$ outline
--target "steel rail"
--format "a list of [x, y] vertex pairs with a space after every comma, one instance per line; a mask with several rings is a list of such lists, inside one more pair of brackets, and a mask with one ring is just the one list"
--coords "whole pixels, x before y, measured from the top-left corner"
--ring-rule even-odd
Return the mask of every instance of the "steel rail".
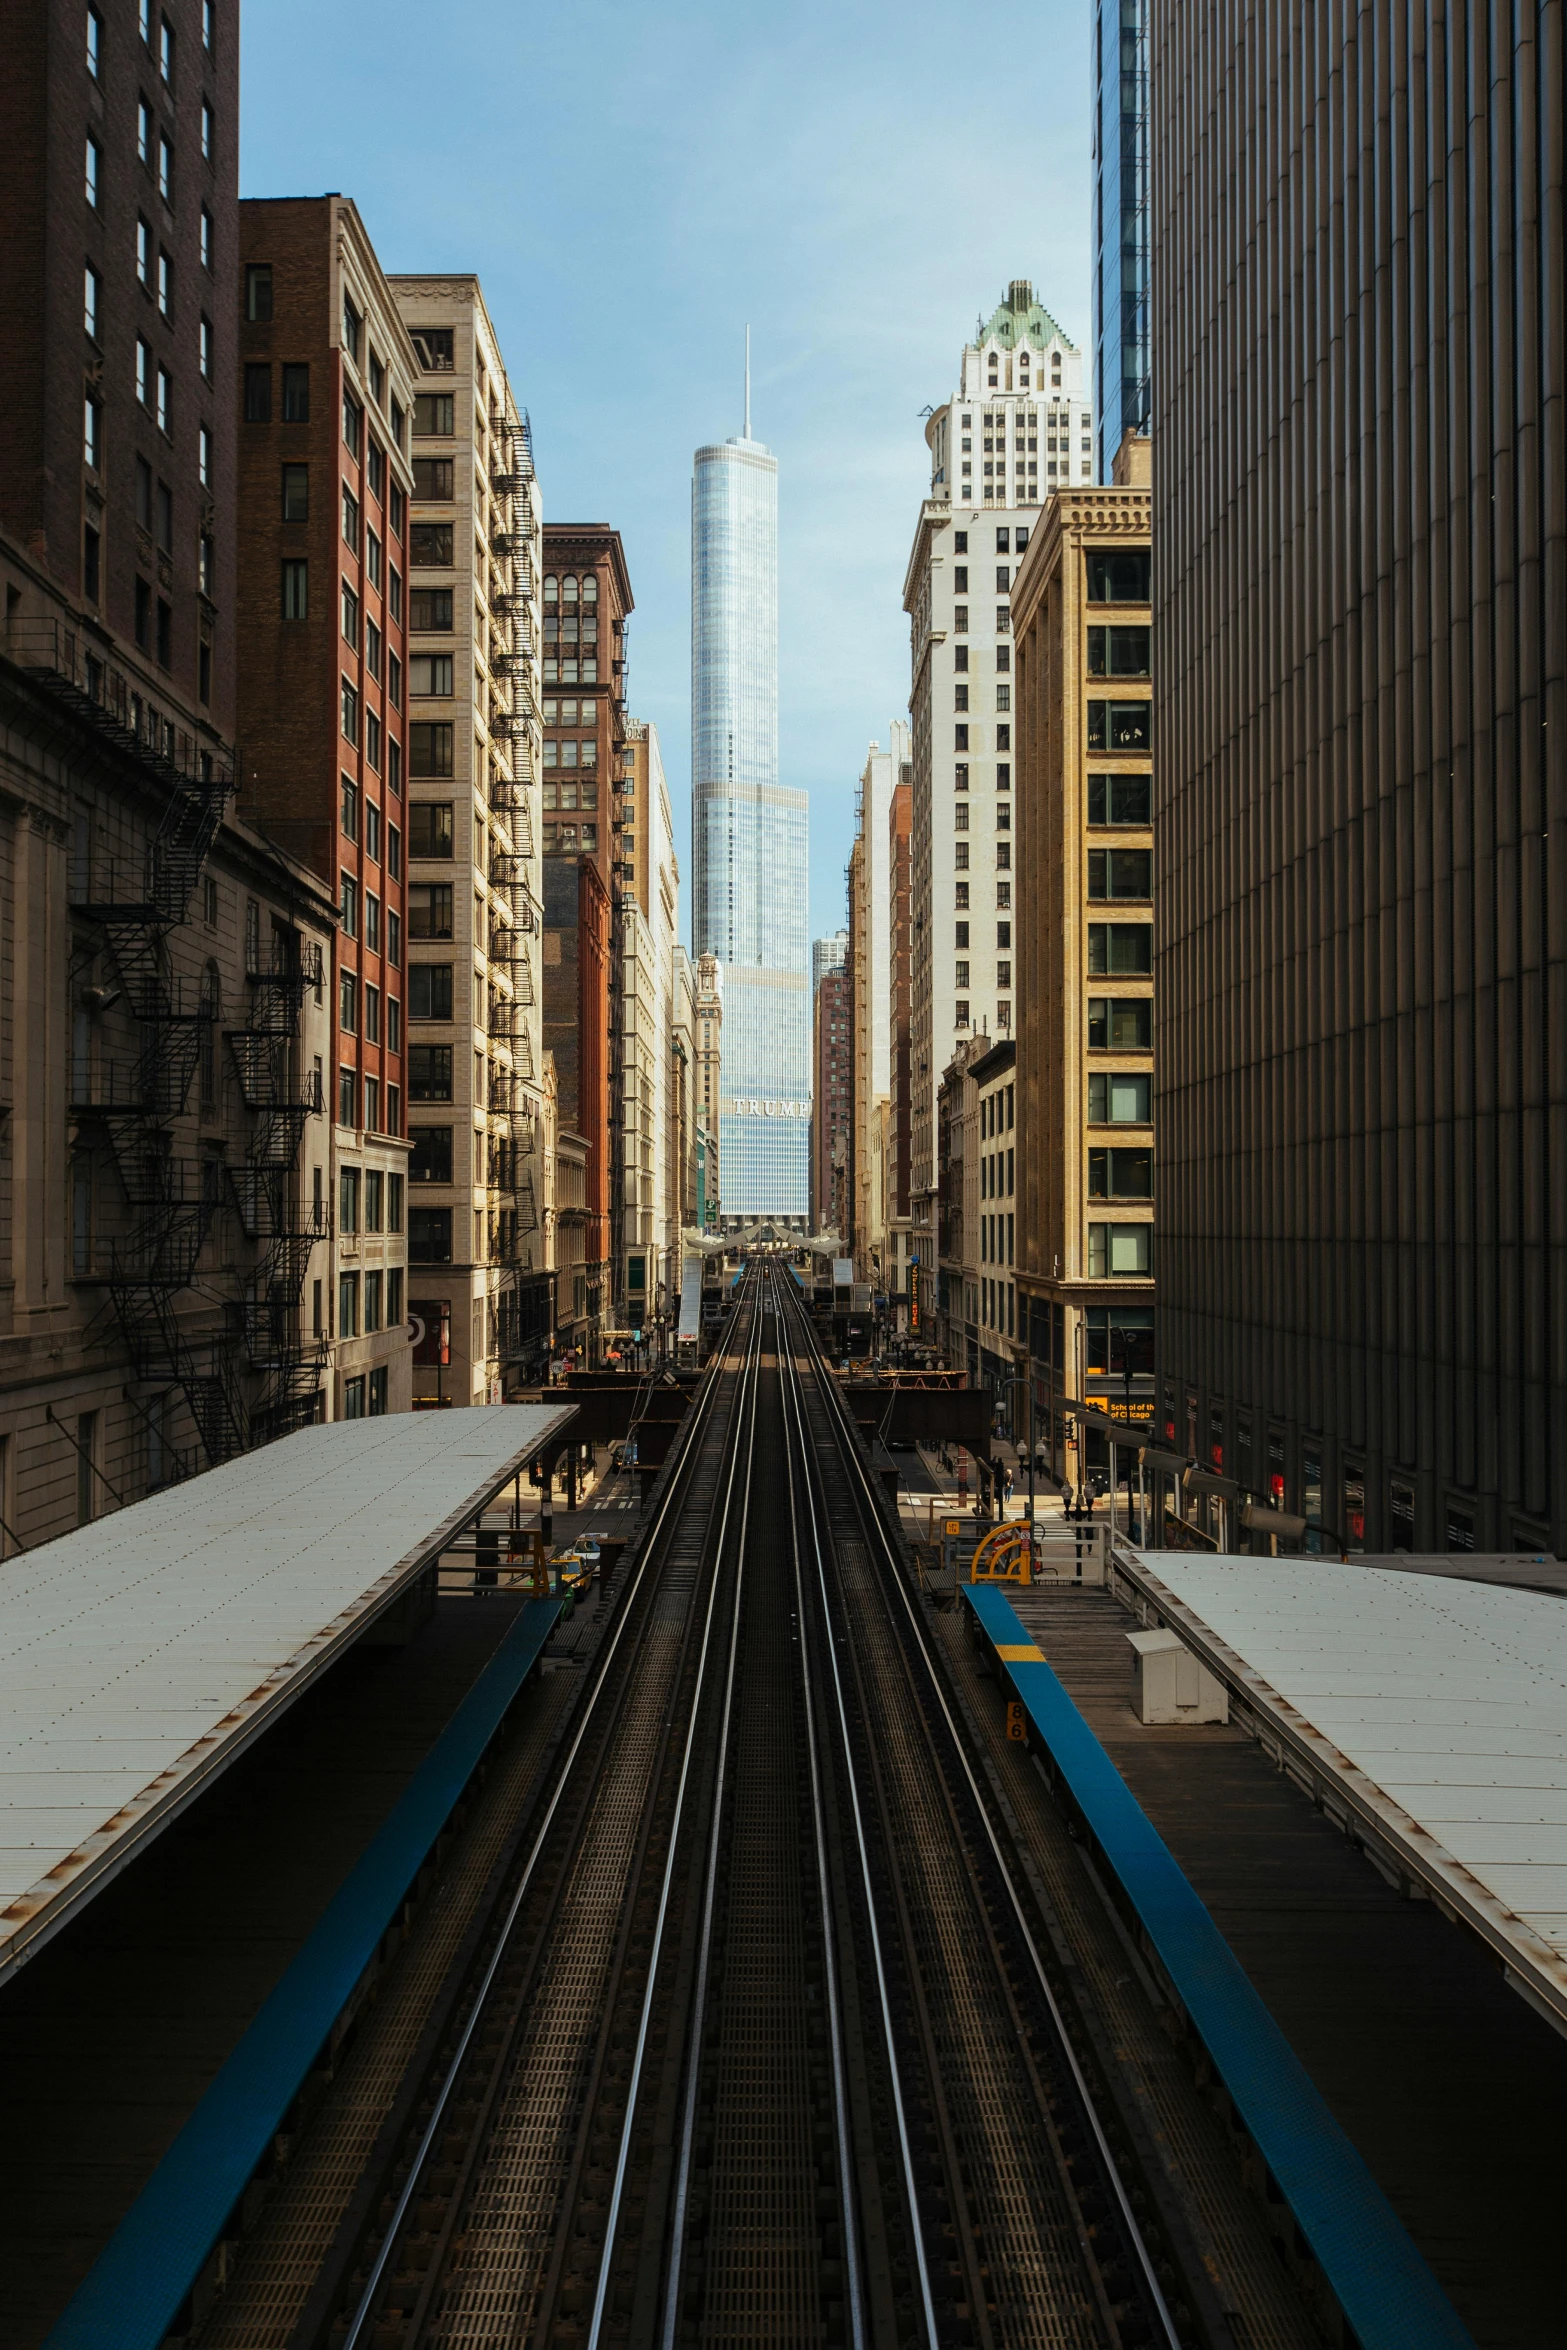
[[[809, 1508], [810, 1532], [831, 1675], [844, 1778], [851, 1809], [887, 2058], [904, 2186], [910, 2217], [910, 2238], [916, 2266], [924, 2336], [930, 2350], [938, 2350], [939, 2339], [901, 2081], [887, 1974], [876, 1910], [873, 1875], [855, 1771], [846, 1700], [836, 1653], [820, 1523], [813, 1484], [807, 1469], [803, 1482]], [[789, 1366], [784, 1388], [792, 1413], [802, 1468], [812, 1452], [802, 1410], [801, 1384], [793, 1353], [780, 1348], [780, 1362]]]
[[[611, 2193], [605, 2219], [593, 2305], [587, 2336], [587, 2350], [598, 2350], [610, 2286], [611, 2269], [630, 2160], [631, 2142], [654, 2008], [672, 1888], [677, 1871], [682, 1826], [705, 1691], [731, 1511], [740, 1464], [739, 1447], [732, 1452], [709, 1585], [707, 1611], [687, 1718], [685, 1743], [668, 1842]], [[723, 1738], [727, 1747], [742, 1594], [760, 1382], [762, 1307], [759, 1285], [755, 1304], [752, 1348], [747, 1364], [749, 1413], [736, 1571], [734, 1576], [724, 1697]], [[723, 1802], [720, 1783], [714, 1819]]]
[[1106, 2177], [1169, 2349], [1183, 2350], [1180, 2337], [1073, 2043], [1019, 1892], [947, 1698], [938, 1669], [909, 1594], [906, 1579], [881, 1516], [843, 1400], [830, 1374], [824, 1376], [820, 1350], [802, 1307], [797, 1307], [806, 1354], [812, 1364], [816, 1385], [839, 1432], [839, 1452], [850, 1471], [862, 1520], [873, 1534], [898, 1596], [931, 1690], [947, 1728], [1008, 1899]]
[[[680, 1451], [677, 1473], [668, 1480], [651, 1528], [640, 1548], [634, 1575], [618, 1606], [613, 1633], [597, 1659], [594, 1680], [519, 1877], [418, 2144], [339, 2349], [359, 2350], [380, 2298], [390, 2264], [510, 1944], [511, 1937], [532, 1885], [535, 1869], [572, 1780], [572, 1769], [594, 1723], [635, 1602], [657, 1554], [678, 1494], [682, 1494], [715, 1415], [724, 1362], [721, 1358]], [[737, 1413], [744, 1408], [747, 1383], [760, 1350], [760, 1309], [753, 1298], [753, 1322], [740, 1372]]]

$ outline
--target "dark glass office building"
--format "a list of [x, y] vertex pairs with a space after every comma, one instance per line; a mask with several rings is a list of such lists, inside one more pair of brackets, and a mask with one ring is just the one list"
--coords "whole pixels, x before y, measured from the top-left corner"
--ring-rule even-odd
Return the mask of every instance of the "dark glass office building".
[[1159, 1393], [1163, 1439], [1313, 1522], [1315, 1546], [1383, 1552], [1567, 1548], [1567, 287], [1564, 276], [1560, 6], [1527, 0], [1515, 10], [1160, 9], [1153, 22], [1155, 716]]
[[1094, 412], [1096, 420], [1096, 479], [1110, 481], [1114, 456], [1126, 428], [1147, 432], [1150, 409], [1149, 302], [1149, 0], [1096, 0], [1094, 39]]

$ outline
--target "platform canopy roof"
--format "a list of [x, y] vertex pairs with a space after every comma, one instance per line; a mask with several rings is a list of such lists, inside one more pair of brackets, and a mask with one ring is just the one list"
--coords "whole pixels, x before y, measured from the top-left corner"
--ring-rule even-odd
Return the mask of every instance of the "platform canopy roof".
[[489, 1407], [398, 1415], [311, 1427], [0, 1565], [0, 1975], [23, 1959], [200, 1791], [368, 1627], [575, 1415], [569, 1404]]
[[1171, 1596], [1168, 1619], [1249, 1702], [1336, 1776], [1351, 1809], [1397, 1848], [1411, 1878], [1484, 1935], [1503, 1959], [1515, 1983], [1567, 2031], [1567, 1600], [1537, 1591], [1319, 1559], [1270, 1559], [1156, 1551], [1137, 1554], [1148, 1591]]

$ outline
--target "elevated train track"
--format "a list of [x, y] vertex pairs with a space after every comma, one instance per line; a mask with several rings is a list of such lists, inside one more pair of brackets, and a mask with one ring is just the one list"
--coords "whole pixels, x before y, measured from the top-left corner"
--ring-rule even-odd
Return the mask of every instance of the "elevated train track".
[[[1036, 1919], [861, 1449], [787, 1270], [762, 1263], [745, 1280], [545, 1785], [537, 1788], [362, 2171], [340, 2187], [334, 2241], [264, 2338], [302, 2350], [474, 2345], [590, 2350], [609, 2344], [976, 2345], [1172, 2346], [1206, 2339], [1056, 1987]], [[261, 2347], [246, 2325], [244, 2252], [197, 2341]]]

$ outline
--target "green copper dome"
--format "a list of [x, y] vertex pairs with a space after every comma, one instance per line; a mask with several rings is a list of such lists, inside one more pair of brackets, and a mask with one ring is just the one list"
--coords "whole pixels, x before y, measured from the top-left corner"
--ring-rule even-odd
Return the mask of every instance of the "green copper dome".
[[992, 340], [1009, 351], [1027, 345], [1042, 351], [1057, 341], [1066, 349], [1076, 349], [1061, 327], [1035, 298], [1031, 282], [1026, 280], [1011, 281], [1006, 299], [996, 309], [989, 320], [979, 324], [976, 335], [978, 346]]

